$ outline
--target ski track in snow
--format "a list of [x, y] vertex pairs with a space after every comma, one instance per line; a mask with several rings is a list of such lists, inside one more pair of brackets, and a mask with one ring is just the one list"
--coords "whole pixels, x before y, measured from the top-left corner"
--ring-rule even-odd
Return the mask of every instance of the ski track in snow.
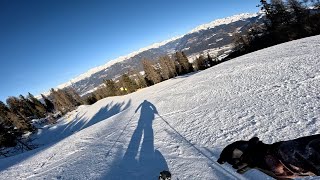
[[243, 175], [238, 174], [228, 165], [220, 165], [215, 162], [224, 146], [238, 140], [247, 140], [256, 135], [266, 143], [271, 143], [319, 133], [320, 103], [320, 60], [320, 35], [279, 45], [242, 56], [200, 72], [174, 78], [125, 96], [106, 98], [90, 106], [82, 106], [61, 119], [56, 125], [43, 128], [34, 143], [44, 144], [41, 148], [0, 160], [0, 179], [156, 179], [160, 171], [168, 169], [173, 173], [173, 179], [273, 179], [254, 169]]

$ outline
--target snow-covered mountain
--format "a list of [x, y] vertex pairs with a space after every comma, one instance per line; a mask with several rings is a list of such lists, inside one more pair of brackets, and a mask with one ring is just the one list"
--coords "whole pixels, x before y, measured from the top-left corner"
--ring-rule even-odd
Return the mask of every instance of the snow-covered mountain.
[[171, 170], [174, 179], [213, 179], [218, 180], [241, 179], [272, 179], [255, 170], [251, 170], [243, 175], [238, 174], [229, 165], [220, 165], [216, 161], [221, 151], [226, 145], [239, 140], [248, 140], [254, 136], [258, 136], [264, 143], [271, 143], [320, 133], [320, 95], [320, 60], [320, 35], [308, 38], [297, 40], [267, 48], [236, 58], [200, 72], [167, 80], [158, 84], [124, 96], [105, 98], [90, 106], [81, 106], [76, 110], [63, 117], [57, 124], [43, 127], [36, 135], [34, 142], [43, 146], [28, 152], [0, 160], [0, 180], [19, 179], [110, 179], [114, 180], [151, 179], [156, 179], [161, 170]]
[[72, 83], [74, 83], [89, 77], [98, 72], [104, 70], [113, 65], [129, 59], [143, 52], [151, 49], [158, 48], [163, 45], [167, 44], [167, 43], [175, 40], [181, 38], [179, 37], [175, 37], [170, 39], [159, 43], [155, 43], [149, 46], [142, 48], [137, 51], [131, 53], [125, 56], [121, 56], [113, 60], [112, 60], [105, 64], [91, 69], [87, 71], [87, 72], [80, 75], [75, 78], [72, 79], [68, 82], [60, 85], [56, 88], [65, 88], [72, 85]]
[[65, 83], [58, 86], [58, 88], [63, 88], [71, 86], [82, 95], [98, 86], [102, 83], [104, 79], [117, 77], [122, 74], [128, 71], [129, 69], [142, 70], [142, 67], [140, 62], [142, 58], [147, 58], [152, 60], [156, 60], [160, 56], [167, 54], [171, 54], [177, 51], [184, 51], [191, 59], [191, 60], [201, 53], [209, 53], [213, 55], [220, 53], [228, 53], [232, 47], [232, 33], [244, 31], [253, 23], [261, 21], [261, 14], [251, 14], [245, 13], [217, 20], [197, 27], [185, 35], [179, 37], [175, 37], [171, 39], [142, 48], [137, 51], [110, 61], [104, 65], [91, 69], [87, 72]]

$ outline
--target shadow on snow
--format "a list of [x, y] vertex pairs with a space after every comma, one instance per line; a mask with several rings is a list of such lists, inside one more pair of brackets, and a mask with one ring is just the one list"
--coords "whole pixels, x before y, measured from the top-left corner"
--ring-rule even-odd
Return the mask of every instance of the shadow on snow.
[[164, 170], [168, 170], [168, 166], [164, 157], [159, 151], [154, 149], [154, 132], [152, 126], [153, 121], [155, 118], [155, 114], [158, 113], [156, 108], [153, 104], [146, 100], [139, 105], [135, 112], [137, 112], [141, 107], [140, 117], [138, 121], [138, 125], [134, 131], [126, 151], [123, 157], [115, 160], [110, 170], [103, 179], [107, 178], [112, 179], [157, 179], [160, 172]]
[[80, 117], [76, 116], [73, 121], [67, 123], [63, 123], [52, 126], [45, 130], [40, 130], [43, 131], [38, 134], [38, 137], [41, 137], [41, 140], [34, 139], [40, 147], [27, 152], [6, 158], [0, 160], [0, 172], [5, 170], [41, 152], [47, 149], [66, 138], [74, 133], [93, 125], [99, 122], [107, 119], [127, 109], [131, 104], [131, 100], [126, 103], [124, 102], [115, 104], [112, 102], [100, 108], [96, 114], [91, 118], [86, 117], [87, 112]]
[[129, 102], [125, 103], [126, 102], [118, 103], [114, 104], [113, 102], [110, 103], [105, 106], [100, 108], [98, 112], [91, 118], [89, 118], [85, 117], [88, 112], [83, 114], [82, 116], [78, 117], [78, 113], [76, 116], [77, 117], [73, 118], [77, 120], [69, 123], [68, 124], [63, 130], [61, 133], [62, 136], [71, 134], [93, 125], [101, 121], [109, 118], [119, 113], [128, 108], [131, 104], [131, 99]]

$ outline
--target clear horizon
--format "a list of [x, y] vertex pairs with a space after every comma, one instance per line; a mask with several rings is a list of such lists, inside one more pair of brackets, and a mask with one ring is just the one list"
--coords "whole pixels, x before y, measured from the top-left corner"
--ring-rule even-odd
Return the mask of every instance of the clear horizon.
[[180, 0], [174, 2], [168, 1], [157, 1], [153, 2], [143, 1], [120, 1], [115, 2], [95, 1], [88, 3], [84, 1], [49, 1], [45, 2], [34, 0], [29, 2], [17, 1], [13, 2], [7, 1], [0, 2], [0, 24], [3, 28], [0, 32], [0, 37], [1, 69], [0, 73], [3, 86], [0, 95], [0, 100], [5, 101], [8, 96], [25, 95], [29, 92], [38, 95], [69, 81], [95, 67], [105, 64], [109, 61], [128, 54], [155, 43], [167, 40], [177, 36], [181, 36], [198, 26], [218, 19], [242, 13], [255, 13], [259, 10], [256, 6], [260, 2], [251, 0], [240, 2], [235, 0], [225, 1], [193, 1], [186, 3]]

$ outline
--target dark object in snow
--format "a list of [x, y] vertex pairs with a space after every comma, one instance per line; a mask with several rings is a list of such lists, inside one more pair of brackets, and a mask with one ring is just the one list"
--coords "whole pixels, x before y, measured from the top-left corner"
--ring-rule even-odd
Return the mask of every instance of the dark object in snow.
[[160, 172], [159, 180], [171, 180], [171, 173], [168, 171], [164, 171]]
[[218, 163], [222, 164], [226, 162], [232, 165], [233, 168], [237, 169], [237, 172], [242, 174], [252, 168], [256, 168], [264, 173], [277, 179], [289, 179], [310, 176], [320, 176], [320, 134], [285, 141], [282, 141], [271, 144], [265, 144], [256, 137], [253, 138], [248, 141], [237, 141], [225, 147], [220, 155]]

